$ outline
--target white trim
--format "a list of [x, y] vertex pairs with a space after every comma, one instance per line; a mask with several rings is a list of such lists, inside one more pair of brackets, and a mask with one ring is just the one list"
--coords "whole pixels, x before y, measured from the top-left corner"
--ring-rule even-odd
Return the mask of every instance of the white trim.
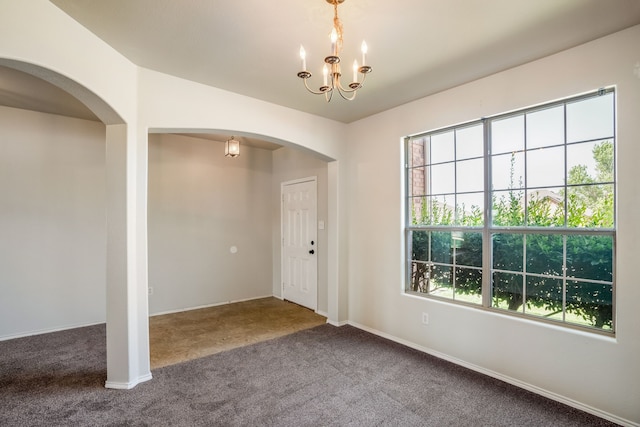
[[101, 324], [105, 324], [105, 320], [104, 321], [86, 324], [81, 324], [69, 325], [58, 327], [27, 332], [10, 335], [0, 337], [0, 341], [2, 341], [32, 336], [44, 334], [64, 331], [79, 328], [97, 325]]
[[148, 381], [152, 379], [151, 373], [139, 377], [136, 381], [129, 382], [125, 382], [105, 381], [105, 388], [123, 390], [129, 390], [133, 388], [140, 383]]
[[153, 317], [163, 315], [183, 312], [213, 307], [248, 301], [273, 297], [280, 298], [274, 295], [267, 295], [263, 296], [253, 297], [250, 298], [226, 301], [210, 304], [200, 306], [190, 307], [172, 310], [165, 311], [157, 313], [150, 314], [149, 317]]
[[316, 310], [315, 313], [326, 318], [328, 318], [328, 313], [324, 311], [318, 310]]
[[[339, 327], [344, 326], [351, 323], [348, 321], [341, 321], [337, 322], [329, 319], [328, 318], [326, 323], [327, 323], [333, 326]], [[361, 329], [363, 329], [362, 327]]]
[[286, 181], [281, 182], [281, 191], [284, 186], [291, 185], [308, 182], [317, 182], [317, 176], [311, 176], [303, 178], [302, 178]]
[[640, 424], [631, 421], [617, 416], [558, 394], [499, 373], [464, 361], [429, 348], [421, 346], [411, 342], [349, 320], [349, 325], [373, 334], [447, 361], [521, 388], [569, 406], [624, 426], [635, 427], [640, 427]]

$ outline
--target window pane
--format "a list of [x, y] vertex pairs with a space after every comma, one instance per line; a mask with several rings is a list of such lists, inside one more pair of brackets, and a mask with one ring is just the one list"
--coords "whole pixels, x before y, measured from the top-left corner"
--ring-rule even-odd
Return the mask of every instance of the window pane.
[[600, 236], [579, 235], [575, 236], [567, 236], [566, 250], [567, 262], [567, 276], [570, 277], [606, 281], [611, 282], [613, 278], [612, 272], [613, 260], [613, 240], [611, 236]]
[[426, 168], [422, 167], [416, 167], [408, 170], [408, 178], [409, 196], [419, 196], [427, 194], [425, 185], [426, 181]]
[[604, 184], [600, 185], [591, 185], [570, 187], [567, 191], [568, 197], [567, 203], [568, 215], [567, 219], [569, 227], [602, 228], [612, 228], [614, 225], [614, 191], [613, 184]]
[[455, 292], [454, 299], [472, 303], [481, 304], [482, 300], [481, 296], [482, 292], [482, 270], [478, 269], [464, 268], [460, 268], [456, 267], [455, 271], [456, 273]]
[[603, 141], [594, 141], [583, 143], [572, 144], [567, 146], [568, 184], [587, 184], [594, 183], [613, 182], [614, 178], [614, 160], [613, 143], [609, 140]]
[[425, 164], [425, 138], [418, 138], [416, 139], [412, 139], [409, 144], [408, 159], [408, 163], [409, 167], [420, 166]]
[[498, 308], [515, 311], [521, 308], [523, 303], [523, 297], [522, 293], [523, 289], [523, 275], [519, 274], [513, 274], [497, 272], [493, 274], [492, 295], [492, 306]]
[[502, 190], [512, 188], [524, 188], [524, 152], [519, 152], [517, 153], [510, 153], [503, 155], [493, 156], [491, 159], [491, 177], [492, 189], [497, 190]]
[[452, 236], [454, 240], [455, 249], [456, 265], [464, 266], [481, 267], [483, 259], [482, 254], [483, 245], [482, 238], [482, 233], [478, 232], [453, 232]]
[[481, 226], [484, 222], [483, 211], [484, 213], [484, 194], [481, 192], [476, 193], [458, 194], [456, 200], [456, 223], [460, 225], [471, 226]]
[[526, 235], [526, 246], [527, 272], [532, 273], [557, 276], [561, 277], [563, 273], [562, 269], [563, 265], [563, 236], [559, 235], [533, 234]]
[[430, 139], [430, 158], [428, 159], [428, 163], [452, 162], [455, 159], [454, 154], [454, 131], [448, 131], [448, 132], [432, 135]]
[[456, 170], [457, 180], [457, 185], [456, 192], [467, 192], [482, 191], [484, 187], [484, 161], [481, 159], [466, 160], [457, 162]]
[[614, 117], [613, 92], [608, 94], [594, 97], [567, 104], [567, 142], [573, 142], [609, 138], [614, 137]]
[[492, 208], [493, 224], [497, 226], [520, 226], [524, 225], [524, 191], [513, 191], [509, 190], [505, 191], [493, 192]]
[[550, 227], [561, 227], [565, 225], [564, 206], [564, 189], [560, 188], [548, 188], [544, 189], [535, 189], [528, 192], [527, 207], [527, 225], [533, 226]]
[[493, 269], [522, 272], [523, 270], [523, 244], [524, 238], [522, 234], [497, 233], [493, 235]]
[[428, 180], [430, 177], [430, 189], [429, 193], [434, 195], [438, 194], [455, 193], [455, 170], [454, 163], [445, 163], [443, 164], [435, 165], [427, 168], [428, 170]]
[[412, 231], [410, 233], [412, 253], [411, 254], [411, 259], [414, 260], [425, 261], [429, 261], [429, 233], [425, 231]]
[[579, 323], [601, 329], [611, 329], [613, 316], [613, 296], [612, 285], [606, 284], [599, 284], [577, 281], [567, 281], [567, 288], [566, 304], [568, 314], [573, 315], [572, 322]]
[[476, 157], [483, 157], [483, 149], [484, 145], [483, 140], [483, 126], [480, 122], [479, 124], [459, 129], [456, 130], [456, 157], [458, 160]]
[[411, 282], [408, 289], [411, 291], [424, 293], [428, 292], [429, 275], [429, 271], [428, 264], [419, 262], [412, 262], [411, 265], [412, 271], [411, 278]]
[[522, 151], [524, 148], [524, 115], [519, 115], [513, 117], [497, 120], [491, 122], [491, 153], [493, 154], [508, 153]]
[[431, 220], [430, 221], [429, 197], [414, 197], [409, 200], [410, 218], [412, 225], [425, 225], [430, 224]]
[[446, 264], [453, 264], [452, 241], [451, 232], [431, 232], [431, 261]]
[[429, 292], [434, 295], [449, 298], [453, 298], [453, 285], [451, 271], [452, 267], [447, 266], [433, 265], [431, 271], [431, 276]]
[[563, 186], [565, 182], [565, 173], [564, 146], [559, 147], [547, 148], [527, 151], [527, 187]]
[[551, 146], [564, 143], [564, 106], [558, 106], [553, 108], [549, 108], [531, 113], [527, 114], [526, 118], [527, 122], [527, 139], [526, 144], [528, 149]]
[[430, 220], [432, 225], [452, 225], [454, 222], [454, 215], [455, 213], [453, 203], [456, 195], [451, 194], [447, 195], [430, 197], [431, 216]]
[[534, 276], [527, 276], [526, 281], [526, 301], [525, 312], [529, 314], [559, 320], [563, 320], [563, 300], [562, 279], [543, 278]]

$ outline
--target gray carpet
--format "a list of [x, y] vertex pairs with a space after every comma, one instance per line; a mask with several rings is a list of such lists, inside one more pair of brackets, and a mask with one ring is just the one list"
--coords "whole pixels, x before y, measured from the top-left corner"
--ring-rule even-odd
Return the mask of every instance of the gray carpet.
[[62, 425], [85, 426], [209, 426], [213, 425], [324, 426], [607, 426], [614, 424], [526, 391], [348, 326], [339, 328], [325, 325], [283, 337], [152, 371], [155, 378], [128, 391], [104, 389], [106, 376], [105, 327], [101, 325], [61, 332], [0, 342], [0, 426], [43, 426]]

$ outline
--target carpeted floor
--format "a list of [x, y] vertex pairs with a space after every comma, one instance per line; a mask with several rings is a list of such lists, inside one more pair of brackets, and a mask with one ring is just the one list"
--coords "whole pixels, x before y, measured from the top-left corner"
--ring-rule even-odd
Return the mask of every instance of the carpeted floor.
[[291, 333], [321, 325], [326, 323], [326, 318], [307, 308], [273, 297], [269, 297], [156, 316], [149, 317], [150, 361], [152, 370], [177, 363], [206, 356], [250, 344], [286, 335]]
[[91, 426], [116, 425], [139, 426], [239, 426], [254, 425], [277, 426], [376, 426], [608, 426], [614, 424], [504, 383], [348, 326], [339, 328], [323, 325], [283, 337], [154, 370], [152, 380], [127, 391], [105, 389], [105, 326], [95, 326], [33, 337], [0, 342], [0, 426], [50, 426], [54, 425]]

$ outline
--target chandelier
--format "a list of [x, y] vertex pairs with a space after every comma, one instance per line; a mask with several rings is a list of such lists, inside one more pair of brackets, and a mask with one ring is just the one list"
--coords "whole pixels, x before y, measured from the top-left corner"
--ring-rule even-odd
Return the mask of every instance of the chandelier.
[[[341, 60], [339, 56], [343, 42], [343, 33], [342, 24], [338, 16], [338, 5], [346, 0], [325, 0], [334, 6], [333, 28], [330, 35], [331, 43], [331, 50], [329, 56], [325, 57], [323, 69], [323, 85], [319, 87], [318, 91], [311, 89], [308, 84], [308, 79], [313, 75], [306, 69], [306, 53], [302, 45], [300, 48], [300, 56], [302, 63], [302, 71], [298, 72], [297, 76], [302, 79], [307, 90], [311, 93], [319, 95], [324, 94], [328, 103], [331, 99], [335, 90], [346, 100], [354, 100], [358, 89], [362, 88], [367, 74], [371, 72], [372, 68], [366, 64], [367, 44], [363, 41], [361, 46], [362, 58], [362, 63], [359, 67], [357, 60], [353, 61], [353, 81], [345, 88], [341, 83], [341, 79], [342, 75], [340, 65]], [[359, 74], [361, 74], [361, 80], [358, 81]]]

